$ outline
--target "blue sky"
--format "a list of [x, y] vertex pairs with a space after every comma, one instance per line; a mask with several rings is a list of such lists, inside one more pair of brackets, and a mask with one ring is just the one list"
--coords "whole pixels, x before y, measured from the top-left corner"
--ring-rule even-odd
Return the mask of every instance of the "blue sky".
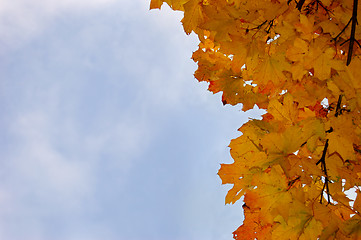
[[196, 81], [192, 76], [197, 66], [191, 59], [191, 54], [197, 47], [198, 41], [194, 35], [186, 36], [180, 23], [182, 13], [173, 12], [165, 5], [161, 11], [155, 10], [149, 11], [149, 1], [103, 0], [47, 0], [3, 0], [0, 7], [0, 72], [0, 105], [2, 114], [0, 118], [0, 239], [13, 240], [142, 240], [221, 240], [232, 239], [232, 233], [242, 222], [241, 203], [224, 206], [224, 198], [229, 186], [222, 186], [217, 174], [219, 164], [232, 162], [228, 147], [229, 141], [239, 135], [237, 129], [246, 121], [259, 115], [258, 111], [242, 112], [240, 106], [231, 107], [222, 105], [219, 94], [214, 95], [206, 91], [207, 85]]

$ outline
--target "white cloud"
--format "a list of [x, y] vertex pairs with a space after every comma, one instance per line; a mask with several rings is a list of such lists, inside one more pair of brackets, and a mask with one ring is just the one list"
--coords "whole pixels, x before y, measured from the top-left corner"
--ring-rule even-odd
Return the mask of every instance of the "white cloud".
[[[44, 108], [31, 111], [32, 112], [22, 111], [20, 116], [13, 121], [10, 127], [11, 133], [15, 137], [17, 144], [16, 151], [12, 152], [9, 156], [15, 165], [15, 167], [23, 178], [39, 183], [45, 183], [50, 190], [73, 199], [77, 195], [89, 192], [93, 181], [92, 176], [94, 169], [102, 160], [102, 155], [106, 154], [112, 157], [119, 156], [117, 160], [125, 172], [131, 165], [132, 159], [142, 153], [140, 146], [146, 148], [151, 137], [151, 133], [143, 120], [127, 116], [119, 113], [118, 119], [113, 120], [101, 117], [94, 120], [99, 124], [105, 124], [101, 129], [87, 129], [87, 133], [77, 127], [81, 123], [75, 116], [67, 115], [58, 120], [59, 113], [50, 113]], [[103, 120], [108, 120], [108, 123], [104, 123]]]
[[[127, 182], [128, 171], [132, 166], [132, 159], [144, 151], [150, 138], [150, 134], [144, 122], [124, 116], [108, 123], [103, 131], [88, 129], [87, 133], [76, 127], [79, 123], [74, 115], [65, 116], [61, 119], [57, 119], [58, 115], [55, 111], [47, 111], [46, 107], [39, 105], [37, 109], [19, 109], [8, 130], [11, 137], [9, 151], [2, 151], [0, 191], [0, 239], [7, 239], [47, 239], [49, 235], [54, 236], [56, 232], [48, 233], [51, 224], [44, 219], [63, 222], [65, 218], [73, 216], [71, 230], [67, 231], [68, 237], [77, 236], [78, 231], [84, 231], [84, 224], [90, 224], [83, 216], [97, 211], [97, 201], [104, 197], [99, 195], [99, 180], [101, 185], [113, 179], [112, 186], [120, 191]], [[111, 230], [101, 224], [92, 227], [93, 239], [102, 239], [107, 236], [111, 236]], [[116, 169], [117, 175], [115, 179], [103, 175], [107, 172], [107, 168]], [[14, 220], [21, 231], [13, 229], [15, 225]], [[84, 232], [79, 232], [80, 236], [73, 239], [80, 239]], [[111, 237], [107, 239], [116, 239], [116, 237]], [[101, 118], [96, 122], [101, 123]]]
[[59, 196], [55, 200], [60, 200], [66, 202], [66, 207], [77, 208], [82, 198], [91, 192], [91, 174], [89, 166], [80, 161], [74, 161], [74, 159], [69, 159], [65, 156], [52, 144], [51, 133], [51, 128], [56, 126], [51, 125], [48, 116], [43, 113], [36, 112], [32, 113], [28, 113], [15, 119], [11, 127], [12, 131], [18, 146], [13, 146], [12, 150], [5, 158], [9, 165], [7, 171], [7, 175], [12, 178], [18, 175], [17, 179], [11, 179], [19, 185], [17, 191], [20, 194], [31, 195], [36, 198], [49, 200], [54, 198], [54, 196]]
[[117, 0], [64, 0], [60, 1], [54, 0], [30, 0], [32, 1], [24, 0], [2, 0], [0, 3], [0, 30], [2, 34], [0, 41], [3, 47], [0, 54], [4, 52], [6, 48], [7, 51], [21, 47], [26, 42], [30, 40], [39, 34], [40, 34], [43, 29], [53, 22], [55, 18], [69, 12], [77, 11], [77, 12], [85, 14], [93, 10], [98, 10], [99, 8], [108, 6]]

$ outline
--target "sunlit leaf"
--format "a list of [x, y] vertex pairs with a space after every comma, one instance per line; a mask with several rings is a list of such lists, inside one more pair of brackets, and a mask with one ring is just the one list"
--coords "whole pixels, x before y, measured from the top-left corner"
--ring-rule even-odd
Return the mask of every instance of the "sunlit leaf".
[[[341, 0], [280, 1], [276, 0], [151, 0], [150, 8], [160, 8], [163, 1], [175, 10], [184, 11], [183, 26], [187, 35], [193, 32], [198, 36], [200, 43], [192, 58], [199, 66], [194, 75], [197, 80], [209, 83], [208, 90], [214, 93], [222, 93], [221, 103], [233, 105], [241, 104], [244, 110], [252, 109], [255, 105], [268, 111], [260, 120], [252, 120], [240, 127], [241, 136], [232, 140], [229, 146], [233, 163], [221, 165], [218, 174], [224, 184], [230, 184], [231, 188], [226, 195], [226, 203], [244, 202], [243, 207], [245, 218], [242, 225], [233, 233], [235, 239], [286, 239], [318, 239], [322, 240], [337, 239], [361, 239], [361, 199], [360, 194], [361, 176], [361, 30], [359, 26], [361, 2]], [[357, 195], [354, 200], [346, 191], [355, 188]]]

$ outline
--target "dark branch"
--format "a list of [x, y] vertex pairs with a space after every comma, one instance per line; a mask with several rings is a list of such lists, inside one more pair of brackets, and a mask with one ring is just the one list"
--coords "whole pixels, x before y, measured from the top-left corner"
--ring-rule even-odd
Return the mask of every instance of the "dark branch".
[[301, 11], [302, 8], [305, 2], [305, 0], [300, 0], [297, 4], [297, 6], [296, 6], [299, 11]]
[[[327, 172], [326, 159], [326, 155], [329, 144], [328, 145], [329, 139], [327, 139], [323, 150], [322, 155], [319, 161], [317, 161], [316, 165], [319, 165], [321, 162], [321, 170], [322, 170], [324, 174], [324, 178], [325, 178], [323, 187], [321, 191], [321, 194], [320, 203], [322, 203], [323, 197], [324, 192], [326, 191], [328, 203], [330, 203], [330, 198], [329, 181], [330, 183], [329, 177]], [[335, 112], [335, 117], [337, 117], [342, 114], [342, 105], [341, 107], [342, 101], [342, 95], [339, 95]], [[333, 128], [331, 127], [330, 129], [326, 131], [326, 133], [330, 133], [333, 132]]]
[[274, 19], [272, 19], [269, 23], [268, 25], [268, 29], [264, 31], [266, 31], [266, 33], [270, 33], [270, 31], [274, 24]]
[[353, 11], [351, 21], [351, 29], [350, 42], [348, 51], [347, 56], [347, 60], [346, 64], [347, 66], [350, 64], [352, 56], [354, 43], [356, 41], [357, 43], [357, 40], [355, 38], [356, 29], [357, 19], [358, 1], [359, 0], [354, 0], [353, 3]]
[[336, 42], [338, 37], [340, 37], [340, 36], [347, 28], [351, 22], [352, 18], [351, 17], [349, 21], [345, 26], [335, 38], [334, 36], [333, 40]]
[[327, 150], [328, 146], [328, 141], [329, 141], [327, 138], [325, 145], [321, 158], [316, 164], [317, 165], [320, 163], [324, 162], [325, 160]]
[[338, 38], [343, 34], [350, 24], [351, 22], [351, 31], [350, 38], [345, 41], [339, 45], [341, 46], [346, 43], [349, 42], [349, 46], [347, 54], [347, 59], [346, 63], [347, 67], [351, 62], [353, 53], [353, 49], [355, 42], [361, 49], [361, 44], [357, 41], [355, 37], [356, 33], [356, 25], [358, 24], [357, 19], [358, 4], [358, 0], [353, 0], [353, 9], [352, 16], [348, 22], [345, 26], [336, 37], [333, 38], [336, 44]]
[[341, 105], [342, 99], [342, 95], [339, 95], [339, 96], [337, 104], [335, 113], [335, 117], [338, 117], [342, 112], [341, 113], [342, 109]]
[[330, 15], [330, 10], [319, 0], [313, 0], [313, 1], [306, 5], [305, 10], [307, 15], [310, 14], [315, 13], [313, 12], [318, 11], [319, 7], [319, 6], [326, 12], [329, 17]]
[[326, 191], [328, 203], [330, 203], [330, 194], [329, 187], [328, 183], [330, 182], [327, 171], [326, 162], [326, 155], [328, 147], [328, 143], [329, 139], [327, 139], [325, 144], [321, 159], [315, 164], [317, 165], [321, 163], [321, 168], [325, 176], [324, 175], [325, 179], [324, 185], [321, 192], [320, 203], [322, 203], [323, 195], [323, 194], [326, 188]]

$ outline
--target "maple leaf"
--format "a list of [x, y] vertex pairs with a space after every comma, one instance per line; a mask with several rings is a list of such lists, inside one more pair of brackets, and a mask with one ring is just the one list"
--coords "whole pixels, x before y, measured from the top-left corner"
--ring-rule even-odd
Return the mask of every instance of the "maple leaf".
[[185, 11], [184, 17], [182, 20], [183, 26], [186, 33], [189, 34], [193, 31], [195, 31], [200, 23], [202, 23], [203, 19], [203, 13], [201, 3], [203, 1], [197, 0], [190, 0], [182, 6], [184, 6], [184, 13]]
[[333, 131], [328, 134], [329, 142], [329, 150], [331, 154], [335, 152], [339, 154], [344, 160], [354, 160], [355, 158], [353, 143], [357, 143], [360, 141], [358, 137], [353, 130], [354, 125], [353, 121], [348, 114], [344, 114], [336, 118], [332, 118], [330, 123], [332, 127]]
[[[234, 105], [242, 104], [244, 110], [251, 109], [255, 105], [268, 111], [260, 120], [251, 120], [240, 128], [242, 135], [232, 140], [229, 146], [233, 164], [221, 164], [218, 174], [224, 184], [232, 185], [226, 196], [225, 203], [234, 203], [243, 198], [244, 222], [233, 234], [235, 239], [361, 239], [361, 196], [361, 86], [361, 30], [357, 24], [360, 20], [357, 13], [361, 6], [361, 1], [304, 0], [296, 1], [261, 0], [151, 0], [149, 8], [160, 8], [164, 1], [173, 9], [184, 11], [183, 26], [186, 34], [195, 33], [200, 41], [198, 50], [191, 56], [198, 66], [194, 75], [198, 81], [209, 82], [208, 90], [214, 93], [222, 92], [222, 103]], [[351, 200], [345, 191], [357, 188], [357, 199]]]
[[290, 94], [286, 94], [281, 102], [277, 99], [272, 99], [269, 103], [267, 111], [269, 113], [273, 116], [275, 120], [281, 121], [285, 121], [290, 123], [294, 122], [297, 118], [298, 113], [298, 109], [296, 105], [294, 103], [293, 98]]
[[243, 225], [239, 227], [236, 231], [233, 232], [234, 239], [238, 240], [253, 240], [257, 237], [259, 238], [263, 238], [268, 235], [271, 230], [271, 224], [262, 224], [260, 221], [260, 209], [252, 209], [245, 204], [243, 206], [244, 214], [246, 217]]
[[295, 24], [296, 30], [300, 32], [301, 33], [300, 36], [304, 39], [309, 41], [313, 39], [318, 36], [315, 33], [315, 29], [314, 22], [315, 24], [314, 18], [315, 17], [311, 15], [309, 16], [302, 14], [299, 15], [300, 19], [298, 23], [297, 21]]
[[238, 169], [243, 168], [236, 165], [240, 165], [236, 163], [232, 163], [234, 164], [221, 164], [221, 167], [218, 173], [222, 180], [222, 184], [233, 184], [233, 185], [232, 189], [228, 191], [225, 201], [226, 205], [228, 203], [234, 203], [240, 199], [247, 188], [250, 187], [251, 180], [252, 178], [248, 175], [244, 175], [240, 173], [239, 173]]
[[307, 68], [311, 69], [313, 66], [314, 72], [314, 76], [321, 80], [325, 80], [331, 77], [331, 72], [332, 62], [335, 55], [335, 50], [331, 48], [328, 48], [323, 51], [321, 49], [317, 48], [312, 48], [306, 58], [309, 59], [308, 64], [306, 64]]
[[278, 239], [282, 240], [291, 239], [298, 239], [302, 240], [313, 239], [317, 239], [320, 235], [322, 231], [322, 224], [314, 219], [309, 215], [301, 211], [300, 212], [296, 212], [290, 217], [288, 221], [284, 221], [281, 217], [277, 218], [278, 224], [272, 234], [272, 239]]
[[295, 38], [293, 45], [290, 45], [286, 53], [287, 58], [292, 61], [303, 61], [304, 59], [305, 54], [308, 52], [309, 44], [308, 42], [304, 40], [299, 38]]
[[221, 50], [225, 53], [232, 56], [232, 70], [236, 73], [240, 73], [246, 64], [249, 68], [253, 65], [257, 64], [253, 62], [259, 62], [259, 58], [265, 54], [259, 50], [259, 46], [263, 44], [257, 39], [254, 40], [246, 39], [242, 36], [234, 35], [230, 35], [229, 37], [232, 41], [226, 41], [222, 42]]
[[336, 216], [330, 207], [324, 205], [317, 202], [313, 204], [314, 218], [321, 222], [323, 226], [326, 226], [320, 236], [320, 239], [325, 240], [330, 238], [331, 236], [336, 234], [339, 230], [340, 221]]
[[285, 61], [285, 56], [281, 54], [272, 54], [274, 55], [269, 55], [264, 58], [262, 62], [261, 60], [258, 65], [256, 67], [257, 71], [256, 69], [252, 75], [251, 75], [255, 82], [259, 83], [263, 83], [263, 85], [266, 85], [268, 81], [270, 81], [275, 85], [279, 85], [282, 87], [284, 82], [286, 78], [284, 74], [283, 75], [283, 71], [289, 70], [290, 66], [288, 62]]
[[354, 239], [361, 239], [361, 218], [359, 215], [355, 215], [350, 219], [344, 222], [344, 225], [342, 229], [344, 233], [345, 231], [346, 236], [352, 237]]

